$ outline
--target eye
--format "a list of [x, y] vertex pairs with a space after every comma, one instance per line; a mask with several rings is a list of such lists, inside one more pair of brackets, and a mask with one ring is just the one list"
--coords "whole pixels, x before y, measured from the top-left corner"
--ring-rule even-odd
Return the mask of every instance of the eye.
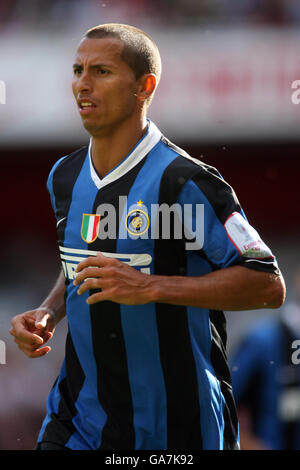
[[82, 71], [82, 69], [78, 67], [77, 67], [73, 69], [73, 72], [75, 76], [79, 75]]
[[101, 75], [105, 75], [109, 73], [109, 71], [104, 69], [100, 67], [97, 69], [97, 74]]

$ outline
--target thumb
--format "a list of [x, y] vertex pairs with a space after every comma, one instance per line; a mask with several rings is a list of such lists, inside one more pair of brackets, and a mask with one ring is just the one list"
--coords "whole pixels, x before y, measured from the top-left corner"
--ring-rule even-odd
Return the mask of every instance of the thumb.
[[36, 328], [41, 329], [45, 328], [47, 325], [48, 320], [50, 316], [50, 312], [45, 308], [41, 309], [38, 309], [37, 311], [35, 325]]

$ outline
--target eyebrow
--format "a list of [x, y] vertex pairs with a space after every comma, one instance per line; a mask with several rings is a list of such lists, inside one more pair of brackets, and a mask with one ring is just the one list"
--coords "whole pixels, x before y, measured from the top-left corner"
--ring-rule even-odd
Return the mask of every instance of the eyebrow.
[[[110, 64], [104, 64], [101, 63], [97, 64], [89, 65], [88, 69], [96, 69], [105, 67], [114, 68], [114, 66]], [[78, 68], [83, 68], [83, 65], [78, 63], [74, 63], [73, 65], [73, 69]]]

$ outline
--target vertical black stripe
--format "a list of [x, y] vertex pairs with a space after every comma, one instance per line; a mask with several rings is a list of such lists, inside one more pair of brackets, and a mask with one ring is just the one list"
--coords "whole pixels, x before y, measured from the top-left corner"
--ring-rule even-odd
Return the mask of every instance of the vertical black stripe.
[[52, 413], [51, 420], [47, 425], [44, 432], [42, 440], [48, 442], [57, 443], [64, 446], [68, 441], [75, 430], [72, 420], [77, 413], [75, 406], [78, 396], [84, 382], [85, 376], [77, 356], [70, 333], [68, 333], [66, 340], [66, 357], [65, 361], [66, 369], [66, 377], [60, 382], [58, 386], [60, 393], [60, 399], [58, 407], [58, 414]]
[[221, 391], [225, 400], [224, 412], [223, 413], [225, 427], [224, 428], [223, 442], [224, 450], [233, 450], [236, 448], [238, 425], [237, 412], [232, 390], [232, 382], [226, 354], [226, 343], [227, 339], [226, 334], [226, 321], [223, 311], [210, 310], [210, 317], [212, 337], [211, 358], [211, 363], [214, 368], [215, 374], [220, 383]]
[[220, 177], [218, 175], [213, 167], [206, 167], [202, 166], [201, 171], [191, 178], [209, 201], [221, 223], [224, 224], [229, 215], [236, 211], [241, 212], [241, 207], [237, 197], [232, 187]]
[[72, 194], [74, 186], [79, 175], [86, 157], [88, 149], [86, 146], [79, 149], [69, 155], [63, 160], [54, 171], [53, 180], [53, 190], [55, 198], [57, 220], [62, 220], [58, 227], [58, 243], [63, 244], [68, 214], [72, 200]]
[[[60, 399], [58, 406], [58, 413], [51, 416], [51, 420], [47, 425], [43, 435], [42, 440], [65, 445], [75, 431], [72, 421], [77, 412], [75, 405], [85, 379], [85, 375], [77, 356], [70, 333], [69, 331], [66, 340], [65, 360], [66, 370], [66, 377], [59, 383]], [[63, 244], [67, 218], [72, 199], [72, 193], [74, 185], [79, 175], [87, 153], [87, 147], [84, 147], [74, 152], [64, 159], [56, 169], [53, 176], [53, 190], [55, 198], [56, 210], [56, 217], [59, 219], [67, 217], [59, 226], [58, 231], [59, 244]]]
[[[92, 329], [92, 337], [94, 353], [97, 365], [98, 397], [100, 403], [107, 415], [107, 420], [102, 432], [101, 450], [126, 449], [135, 449], [135, 435], [133, 419], [133, 406], [128, 371], [126, 351], [121, 320], [120, 305], [111, 301], [106, 301], [90, 306], [90, 313]], [[99, 205], [108, 203], [114, 206], [118, 216], [119, 196], [127, 196], [132, 185], [145, 160], [144, 158], [137, 166], [117, 181], [103, 188], [99, 191], [94, 204], [93, 212], [106, 216], [99, 211]], [[89, 249], [94, 250], [115, 253], [117, 240], [111, 238], [101, 239], [97, 238], [95, 242], [89, 245]], [[119, 229], [119, 217], [117, 216], [117, 234]]]
[[[200, 410], [196, 369], [189, 332], [187, 313], [186, 307], [157, 303], [156, 308], [156, 314], [161, 362], [165, 381], [167, 400], [167, 449], [202, 449], [202, 441], [200, 419]], [[184, 275], [186, 271], [186, 258], [184, 240], [171, 239], [167, 240], [162, 239], [162, 233], [155, 242], [154, 256], [155, 260], [155, 274], [166, 275]], [[183, 157], [177, 157], [166, 169], [161, 181], [158, 204], [166, 203], [170, 205], [176, 202], [179, 193], [190, 174], [199, 169], [192, 167]]]

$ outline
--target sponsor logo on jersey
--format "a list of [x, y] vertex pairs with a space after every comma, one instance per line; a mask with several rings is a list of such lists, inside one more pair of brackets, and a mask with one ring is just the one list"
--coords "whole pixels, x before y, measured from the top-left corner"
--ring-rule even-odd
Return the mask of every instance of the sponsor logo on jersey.
[[227, 232], [228, 236], [237, 249], [241, 256], [251, 258], [256, 258], [261, 259], [273, 257], [271, 250], [268, 247], [262, 240], [257, 232], [240, 213], [234, 212], [229, 216], [224, 225]]
[[[79, 263], [88, 257], [93, 256], [97, 256], [97, 251], [88, 250], [59, 246], [61, 260], [64, 273], [66, 278], [71, 280], [75, 279], [76, 274], [75, 271]], [[124, 263], [137, 268], [143, 273], [150, 274], [150, 265], [152, 261], [152, 256], [147, 253], [133, 254], [127, 253], [129, 254], [101, 252], [101, 254], [110, 258], [114, 258], [119, 260]]]
[[96, 214], [86, 214], [84, 213], [82, 218], [81, 235], [82, 239], [87, 243], [91, 243], [95, 241], [98, 236], [100, 223], [100, 215]]

